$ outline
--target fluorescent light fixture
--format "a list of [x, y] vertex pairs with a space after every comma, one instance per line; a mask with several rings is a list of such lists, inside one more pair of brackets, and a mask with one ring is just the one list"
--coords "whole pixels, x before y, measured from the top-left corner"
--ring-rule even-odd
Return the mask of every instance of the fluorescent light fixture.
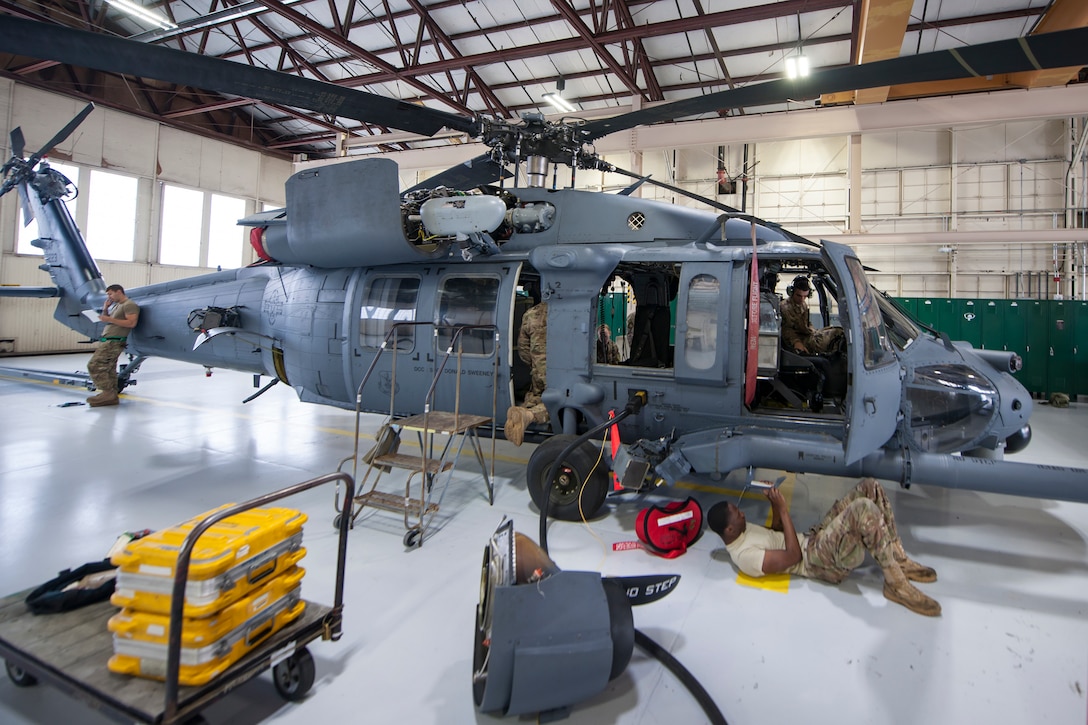
[[166, 17], [128, 0], [106, 0], [110, 5], [127, 14], [132, 17], [154, 25], [163, 29], [175, 29], [177, 25], [168, 20]]
[[787, 78], [792, 79], [809, 76], [810, 67], [808, 58], [802, 54], [795, 57], [791, 56], [786, 58], [785, 63], [786, 74]]
[[563, 112], [570, 113], [576, 112], [577, 110], [571, 103], [556, 93], [552, 92], [547, 92], [543, 94], [542, 98], [557, 109]]

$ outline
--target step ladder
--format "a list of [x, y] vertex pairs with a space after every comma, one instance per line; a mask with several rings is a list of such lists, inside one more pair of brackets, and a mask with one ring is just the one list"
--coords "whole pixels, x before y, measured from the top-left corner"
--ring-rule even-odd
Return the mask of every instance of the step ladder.
[[[339, 526], [340, 516], [350, 515], [352, 526], [366, 507], [403, 514], [406, 531], [402, 542], [409, 548], [419, 548], [423, 543], [428, 523], [439, 510], [440, 504], [467, 443], [483, 473], [490, 505], [494, 504], [494, 485], [481, 445], [479, 429], [493, 424], [494, 416], [473, 415], [460, 412], [460, 369], [454, 377], [457, 382], [456, 411], [430, 411], [429, 406], [442, 371], [463, 330], [481, 326], [466, 326], [455, 331], [453, 343], [435, 374], [423, 413], [397, 418], [391, 413], [386, 423], [377, 435], [374, 448], [362, 459], [366, 464], [366, 471], [359, 480], [359, 491], [370, 481], [369, 489], [355, 496], [349, 510], [341, 511], [333, 523]], [[403, 494], [379, 490], [378, 485], [383, 476], [395, 470], [408, 471]], [[401, 454], [399, 447], [404, 435], [416, 434], [420, 455]], [[396, 361], [395, 333], [397, 325], [389, 332], [393, 339], [393, 356]], [[357, 460], [357, 453], [340, 463]], [[360, 392], [369, 375], [369, 370], [359, 387]], [[390, 410], [395, 410], [395, 402], [391, 400]], [[437, 485], [437, 501], [433, 499]], [[356, 436], [358, 444], [358, 419]], [[494, 457], [491, 461], [493, 474]]]

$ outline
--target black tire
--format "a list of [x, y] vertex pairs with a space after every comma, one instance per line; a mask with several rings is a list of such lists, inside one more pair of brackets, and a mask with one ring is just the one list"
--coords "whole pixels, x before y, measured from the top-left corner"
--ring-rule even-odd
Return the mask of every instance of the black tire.
[[[552, 518], [567, 521], [579, 521], [593, 517], [603, 505], [608, 492], [608, 469], [603, 460], [598, 463], [600, 451], [593, 443], [586, 441], [573, 450], [559, 468], [556, 482], [551, 486], [548, 513]], [[526, 470], [528, 491], [537, 508], [543, 508], [543, 494], [551, 467], [562, 452], [576, 437], [569, 435], [554, 436], [538, 447], [531, 456]]]
[[406, 548], [419, 548], [422, 544], [422, 531], [418, 528], [410, 528], [403, 537], [403, 543]]
[[307, 648], [303, 647], [298, 649], [290, 656], [273, 667], [272, 675], [275, 688], [282, 698], [292, 702], [302, 700], [309, 692], [315, 682], [315, 663]]
[[5, 668], [8, 676], [14, 685], [21, 687], [30, 687], [38, 684], [38, 679], [23, 668], [5, 660]]

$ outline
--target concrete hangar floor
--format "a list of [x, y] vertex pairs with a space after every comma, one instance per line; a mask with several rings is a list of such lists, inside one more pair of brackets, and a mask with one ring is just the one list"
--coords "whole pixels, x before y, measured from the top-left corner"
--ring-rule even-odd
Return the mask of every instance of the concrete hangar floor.
[[[931, 488], [888, 486], [908, 553], [939, 571], [939, 582], [921, 586], [944, 606], [941, 618], [926, 619], [882, 598], [880, 570], [870, 561], [838, 587], [797, 578], [769, 587], [744, 584], [715, 536], [705, 534], [686, 555], [667, 561], [640, 550], [613, 551], [613, 543], [634, 541], [633, 521], [647, 501], [623, 497], [589, 525], [554, 522], [548, 533], [551, 554], [562, 569], [622, 574], [678, 572], [683, 578], [669, 597], [634, 610], [635, 626], [671, 652], [706, 688], [730, 723], [1085, 723], [1088, 713], [1088, 505]], [[163, 528], [228, 502], [243, 501], [331, 471], [353, 450], [354, 413], [301, 403], [282, 385], [245, 406], [240, 401], [254, 392], [249, 375], [219, 371], [207, 379], [200, 368], [152, 358], [117, 407], [64, 406], [87, 397], [81, 389], [0, 379], [0, 581], [6, 595], [43, 583], [62, 569], [102, 557], [122, 531]], [[476, 461], [459, 465], [422, 548], [405, 550], [402, 516], [369, 509], [349, 536], [343, 639], [312, 642], [317, 681], [304, 701], [286, 705], [265, 673], [203, 711], [210, 723], [490, 723], [503, 719], [476, 711], [471, 688], [474, 619], [483, 547], [504, 516], [535, 540], [538, 519], [525, 488], [524, 466], [533, 447], [498, 442], [495, 504], [490, 506]], [[664, 667], [637, 647], [626, 670], [600, 694], [573, 707], [568, 724], [705, 722], [696, 701]], [[332, 603], [336, 545], [332, 485], [282, 502], [307, 512], [304, 598]], [[1038, 405], [1032, 443], [1018, 458], [1088, 468], [1088, 405], [1075, 403], [1065, 410]], [[103, 715], [47, 686], [19, 688], [0, 676], [0, 723], [107, 722]], [[799, 530], [810, 526], [854, 481], [797, 474], [783, 482]], [[87, 354], [4, 359], [3, 365], [66, 372], [84, 369]], [[714, 492], [675, 489], [665, 495], [699, 497], [704, 505], [740, 492], [737, 486]], [[762, 521], [768, 509], [762, 497], [746, 496], [742, 504], [751, 520]], [[382, 420], [365, 415], [362, 428], [371, 438]]]

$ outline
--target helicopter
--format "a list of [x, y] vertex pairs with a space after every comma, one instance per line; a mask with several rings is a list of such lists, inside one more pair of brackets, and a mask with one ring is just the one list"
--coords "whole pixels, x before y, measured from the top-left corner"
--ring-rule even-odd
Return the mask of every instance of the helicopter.
[[[286, 207], [243, 218], [261, 262], [247, 267], [127, 290], [141, 306], [140, 324], [129, 337], [130, 363], [121, 370], [123, 384], [149, 355], [251, 373], [291, 386], [303, 401], [401, 417], [420, 412], [434, 379], [460, 384], [437, 386], [433, 406], [487, 416], [521, 403], [530, 377], [516, 351], [521, 319], [534, 304], [548, 303], [547, 387], [541, 398], [551, 421], [531, 427], [527, 436], [540, 442], [527, 464], [528, 490], [535, 504], [559, 520], [594, 516], [612, 491], [642, 491], [686, 481], [721, 487], [730, 472], [759, 467], [1088, 502], [1088, 470], [1004, 461], [1030, 441], [1031, 394], [1013, 377], [1022, 363], [1015, 352], [980, 350], [922, 326], [869, 283], [865, 266], [849, 246], [811, 240], [710, 199], [700, 199], [711, 211], [640, 199], [630, 193], [643, 182], [687, 192], [615, 167], [593, 152], [594, 139], [643, 124], [869, 86], [1088, 64], [1088, 27], [815, 72], [798, 82], [775, 81], [714, 93], [594, 121], [465, 117], [359, 91], [156, 46], [5, 16], [0, 19], [0, 51], [188, 84], [431, 135], [444, 127], [469, 133], [488, 147], [485, 153], [401, 192], [395, 161], [371, 157], [297, 172], [286, 183]], [[56, 320], [92, 337], [98, 328], [83, 313], [101, 306], [105, 284], [62, 200], [73, 185], [42, 160], [91, 111], [90, 106], [38, 152], [23, 159], [25, 142], [16, 128], [0, 194], [18, 189], [25, 213], [35, 216], [52, 287], [20, 294], [59, 297]], [[777, 284], [791, 279], [812, 284], [818, 326], [840, 326], [845, 344], [830, 353], [806, 357], [783, 348]], [[618, 291], [630, 324], [612, 331], [627, 344], [621, 360], [597, 360], [595, 340]], [[587, 168], [621, 174], [634, 181], [615, 195], [576, 190], [572, 175]], [[572, 186], [559, 189], [554, 169], [570, 166]], [[607, 429], [608, 444], [588, 437]], [[443, 366], [455, 347], [459, 365]]]

